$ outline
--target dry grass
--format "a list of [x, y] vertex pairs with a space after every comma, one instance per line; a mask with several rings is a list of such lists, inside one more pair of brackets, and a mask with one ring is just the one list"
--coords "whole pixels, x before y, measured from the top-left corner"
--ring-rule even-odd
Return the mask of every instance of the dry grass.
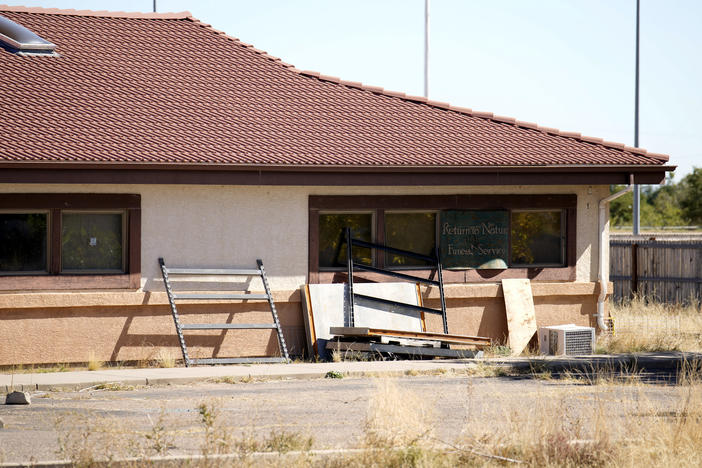
[[653, 303], [647, 303], [643, 298], [638, 298], [626, 303], [611, 305], [610, 313], [614, 320], [615, 328], [613, 334], [604, 334], [599, 337], [597, 345], [598, 352], [611, 354], [631, 352], [682, 351], [702, 351], [702, 314], [698, 304], [681, 306]]
[[[535, 467], [635, 467], [702, 466], [702, 362], [691, 361], [682, 366], [677, 386], [671, 388], [663, 402], [650, 392], [651, 386], [639, 382], [634, 386], [582, 385], [543, 386], [536, 398], [514, 393], [501, 393], [498, 387], [474, 387], [470, 378], [466, 387], [465, 408], [464, 432], [451, 440], [439, 440], [441, 421], [434, 416], [434, 402], [401, 386], [404, 379], [378, 379], [370, 396], [361, 439], [355, 452], [315, 455], [312, 438], [297, 432], [274, 428], [268, 435], [253, 431], [237, 439], [234, 428], [240, 421], [224, 421], [223, 401], [207, 400], [197, 407], [199, 430], [201, 458], [184, 459], [172, 466], [309, 466], [350, 468], [361, 467], [442, 467], [465, 466], [485, 467], [515, 465]], [[163, 412], [147, 431], [135, 432], [108, 418], [66, 415], [57, 421], [61, 454], [79, 466], [91, 466], [98, 460], [109, 461], [126, 456], [138, 457], [137, 467], [147, 463], [146, 457], [169, 454], [174, 445], [174, 420], [168, 420]], [[609, 382], [606, 375], [597, 381]], [[71, 426], [63, 424], [70, 416]]]
[[[496, 394], [497, 404], [504, 410], [501, 416], [488, 418], [478, 409], [470, 409], [464, 437], [458, 445], [465, 450], [472, 450], [471, 455], [486, 457], [481, 466], [499, 465], [501, 461], [489, 456], [501, 456], [522, 462], [526, 466], [553, 467], [575, 467], [702, 466], [702, 452], [699, 448], [702, 441], [702, 386], [700, 382], [699, 363], [690, 364], [686, 372], [687, 378], [675, 389], [673, 411], [661, 411], [661, 403], [650, 400], [643, 384], [629, 388], [627, 397], [615, 397], [608, 386], [567, 388], [526, 405], [519, 399], [502, 399]], [[622, 405], [629, 407], [625, 413], [617, 414]]]
[[368, 412], [365, 422], [365, 445], [371, 447], [392, 447], [416, 445], [432, 435], [432, 417], [427, 401], [419, 395], [399, 388], [395, 380], [385, 379], [377, 379], [376, 384], [376, 389], [370, 399]]
[[173, 351], [169, 349], [160, 347], [156, 355], [155, 363], [158, 367], [163, 368], [171, 368], [175, 367], [176, 363], [176, 358]]
[[95, 351], [90, 351], [89, 354], [87, 365], [87, 369], [90, 371], [96, 371], [102, 369], [104, 365], [104, 362], [98, 359], [97, 358], [94, 352]]

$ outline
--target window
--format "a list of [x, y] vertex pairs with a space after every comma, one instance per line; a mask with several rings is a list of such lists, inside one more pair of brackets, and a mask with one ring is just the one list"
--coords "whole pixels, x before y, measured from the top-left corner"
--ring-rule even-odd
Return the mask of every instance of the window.
[[[450, 195], [428, 196], [310, 196], [310, 249], [309, 254], [310, 282], [343, 281], [346, 258], [346, 247], [342, 237], [345, 225], [352, 228], [354, 237], [395, 248], [432, 256], [436, 248], [440, 247], [444, 268], [444, 280], [450, 282], [483, 281], [498, 281], [502, 278], [527, 278], [541, 280], [571, 280], [575, 278], [576, 215], [577, 195]], [[416, 274], [431, 276], [433, 266], [413, 258], [380, 251], [373, 257], [369, 249], [354, 248], [355, 260], [380, 268], [411, 270]], [[371, 272], [364, 272], [371, 281], [384, 280]]]
[[61, 272], [124, 272], [125, 261], [124, 256], [124, 213], [115, 213], [63, 212], [61, 222]]
[[48, 272], [48, 213], [0, 213], [0, 272], [7, 274]]
[[[319, 215], [319, 237], [320, 243], [319, 266], [323, 268], [331, 268], [345, 265], [347, 261], [347, 249], [344, 234], [346, 228], [350, 226], [352, 238], [372, 242], [372, 213], [333, 213]], [[371, 249], [363, 248], [354, 248], [354, 261], [370, 265], [372, 261]]]
[[564, 218], [561, 210], [555, 211], [513, 211], [511, 215], [511, 265], [527, 265], [544, 266], [549, 265], [562, 266], [565, 262], [564, 253], [563, 224]]
[[[430, 212], [385, 212], [385, 245], [395, 248], [433, 257], [436, 243], [436, 213]], [[385, 266], [393, 267], [428, 266], [427, 262], [410, 257], [390, 253], [386, 253]]]
[[44, 289], [139, 288], [140, 282], [140, 196], [121, 194], [0, 194], [0, 289]]

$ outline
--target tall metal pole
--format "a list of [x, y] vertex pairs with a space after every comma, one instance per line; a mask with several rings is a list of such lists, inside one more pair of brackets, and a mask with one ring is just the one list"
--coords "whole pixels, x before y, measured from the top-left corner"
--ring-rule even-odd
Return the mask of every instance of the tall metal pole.
[[[639, 34], [640, 0], [636, 0], [636, 47], [635, 70], [635, 108], [634, 147], [639, 147]], [[634, 201], [633, 206], [633, 235], [640, 235], [640, 185], [636, 184], [635, 183], [633, 197]]]
[[429, 22], [429, 0], [425, 0], [425, 19], [424, 23], [425, 27], [424, 48], [424, 97], [428, 98], [429, 88]]
[[157, 5], [156, 7], [157, 0], [153, 0], [153, 12], [156, 13], [157, 11]]

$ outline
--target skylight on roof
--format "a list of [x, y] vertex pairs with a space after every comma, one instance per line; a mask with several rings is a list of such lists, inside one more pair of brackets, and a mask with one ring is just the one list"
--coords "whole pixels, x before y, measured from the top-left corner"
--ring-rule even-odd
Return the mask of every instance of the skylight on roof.
[[13, 51], [22, 54], [53, 55], [56, 45], [42, 38], [27, 28], [5, 17], [0, 16], [0, 43]]

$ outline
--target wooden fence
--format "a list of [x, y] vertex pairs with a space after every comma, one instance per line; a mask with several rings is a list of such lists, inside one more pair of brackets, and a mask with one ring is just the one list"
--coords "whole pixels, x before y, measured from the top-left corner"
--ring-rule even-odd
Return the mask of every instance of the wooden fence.
[[634, 294], [660, 302], [688, 304], [692, 301], [699, 303], [702, 299], [702, 240], [610, 240], [610, 279], [614, 284], [613, 301], [629, 300]]

